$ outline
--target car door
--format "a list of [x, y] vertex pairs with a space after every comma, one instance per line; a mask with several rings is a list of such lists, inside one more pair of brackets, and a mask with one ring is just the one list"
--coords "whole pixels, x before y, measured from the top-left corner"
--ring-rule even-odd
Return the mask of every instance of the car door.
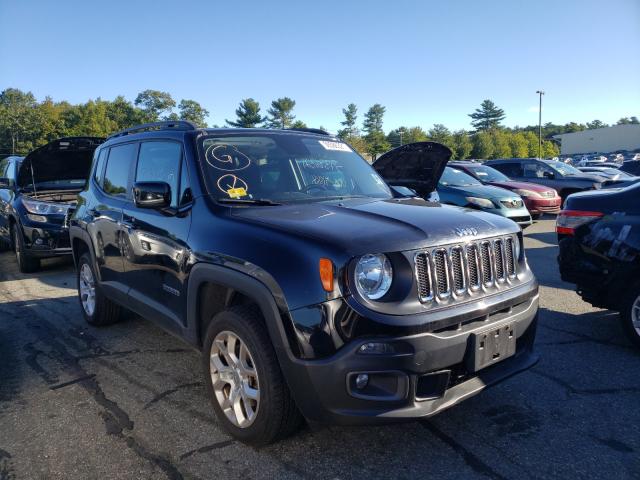
[[124, 262], [122, 256], [122, 224], [123, 208], [130, 197], [130, 189], [132, 173], [134, 169], [138, 143], [125, 143], [100, 150], [94, 179], [98, 187], [91, 205], [88, 210], [88, 214], [92, 217], [87, 229], [92, 239], [101, 281], [103, 288], [109, 290], [112, 297], [122, 300], [127, 298], [128, 288], [124, 276]]
[[164, 327], [174, 330], [184, 326], [183, 321], [186, 317], [186, 274], [185, 269], [189, 255], [187, 240], [191, 224], [191, 199], [188, 174], [181, 142], [168, 140], [141, 141], [134, 178], [134, 182], [166, 182], [171, 190], [171, 206], [162, 210], [137, 207], [133, 201], [127, 202], [123, 211], [123, 253], [127, 282], [130, 287], [129, 302], [143, 316], [160, 321]]

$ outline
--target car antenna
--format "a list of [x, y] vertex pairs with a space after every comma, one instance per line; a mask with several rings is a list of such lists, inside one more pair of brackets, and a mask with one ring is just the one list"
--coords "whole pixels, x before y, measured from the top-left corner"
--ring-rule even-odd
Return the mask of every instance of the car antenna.
[[35, 198], [37, 198], [37, 194], [35, 180], [34, 172], [33, 167], [33, 163], [31, 159], [29, 160], [30, 164], [30, 168], [32, 180], [33, 196]]

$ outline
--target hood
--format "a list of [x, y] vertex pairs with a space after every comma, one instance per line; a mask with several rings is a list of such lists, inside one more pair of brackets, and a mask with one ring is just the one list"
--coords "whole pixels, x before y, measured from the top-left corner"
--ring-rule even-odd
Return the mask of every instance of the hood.
[[409, 187], [416, 191], [420, 197], [427, 198], [436, 188], [437, 184], [452, 153], [446, 146], [435, 142], [416, 142], [399, 147], [385, 153], [374, 162], [373, 166], [389, 185], [395, 185]]
[[30, 186], [34, 180], [36, 184], [49, 182], [82, 179], [88, 178], [95, 149], [103, 142], [104, 138], [92, 137], [67, 137], [55, 140], [30, 152], [21, 163], [18, 173], [16, 182], [18, 187]]
[[461, 186], [445, 185], [439, 186], [439, 189], [446, 191], [446, 190], [453, 191], [463, 194], [466, 196], [472, 196], [490, 199], [519, 198], [518, 195], [507, 189], [484, 184], [482, 185], [473, 185]]
[[427, 202], [420, 198], [383, 200], [355, 199], [340, 202], [287, 205], [271, 207], [232, 208], [231, 214], [236, 218], [264, 225], [287, 233], [315, 239], [324, 244], [330, 244], [348, 254], [353, 255], [372, 253], [403, 251], [461, 241], [455, 229], [471, 228], [477, 230], [477, 238], [494, 235], [519, 232], [519, 228], [515, 223], [503, 217], [475, 210]]
[[492, 182], [486, 182], [490, 185], [510, 190], [517, 189], [524, 189], [532, 191], [539, 193], [544, 192], [550, 191], [553, 189], [538, 184], [525, 182], [511, 181], [496, 181]]

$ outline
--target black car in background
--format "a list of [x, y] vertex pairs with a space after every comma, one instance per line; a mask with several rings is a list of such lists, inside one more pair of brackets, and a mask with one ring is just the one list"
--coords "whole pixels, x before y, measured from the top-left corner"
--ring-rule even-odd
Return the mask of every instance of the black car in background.
[[598, 175], [585, 173], [570, 165], [559, 161], [547, 160], [541, 160], [533, 158], [515, 158], [509, 159], [488, 160], [485, 164], [498, 170], [513, 180], [536, 183], [555, 189], [564, 201], [570, 194], [582, 191], [600, 189], [608, 180], [604, 177]]
[[576, 284], [578, 292], [584, 300], [597, 307], [619, 311], [624, 328], [635, 343], [640, 347], [640, 183], [627, 187], [574, 194], [567, 198], [565, 208], [558, 217], [556, 229], [558, 236], [560, 254], [558, 259], [562, 280]]
[[95, 149], [105, 139], [93, 137], [69, 137], [56, 140], [34, 150], [23, 159], [19, 157], [11, 157], [0, 162], [0, 240], [15, 251], [20, 271], [26, 273], [36, 271], [41, 263], [39, 259], [72, 254], [65, 220], [68, 210], [75, 205], [77, 194], [84, 188]]
[[[70, 220], [70, 234], [77, 271], [78, 297], [87, 323], [102, 326], [119, 320], [123, 307], [153, 321], [201, 351], [203, 378], [217, 419], [234, 437], [253, 444], [266, 444], [295, 431], [302, 417], [319, 422], [345, 424], [383, 423], [433, 415], [530, 366], [538, 359], [533, 350], [538, 310], [538, 285], [525, 259], [521, 229], [513, 221], [488, 213], [425, 201], [436, 185], [452, 152], [441, 144], [426, 142], [406, 145], [383, 155], [374, 169], [348, 145], [336, 137], [317, 130], [201, 129], [185, 121], [138, 126], [113, 135], [96, 150], [94, 166]], [[406, 193], [396, 197], [387, 184], [403, 187]]]

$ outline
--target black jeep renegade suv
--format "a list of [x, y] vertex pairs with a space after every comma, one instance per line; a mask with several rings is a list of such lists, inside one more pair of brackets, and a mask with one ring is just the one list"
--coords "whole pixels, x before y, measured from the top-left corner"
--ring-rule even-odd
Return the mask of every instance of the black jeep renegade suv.
[[[154, 321], [200, 350], [208, 391], [220, 422], [237, 438], [260, 446], [294, 431], [303, 417], [318, 422], [353, 424], [396, 421], [433, 415], [536, 363], [533, 351], [538, 305], [538, 285], [525, 260], [520, 229], [514, 222], [498, 216], [421, 200], [432, 192], [451, 153], [445, 146], [428, 142], [407, 145], [383, 155], [372, 167], [338, 138], [315, 130], [199, 129], [186, 122], [161, 123], [132, 128], [112, 136], [96, 150], [91, 176], [70, 220], [70, 233], [77, 270], [79, 296], [85, 318], [93, 326], [116, 322], [123, 307]], [[408, 197], [393, 193], [388, 185], [414, 189]]]

